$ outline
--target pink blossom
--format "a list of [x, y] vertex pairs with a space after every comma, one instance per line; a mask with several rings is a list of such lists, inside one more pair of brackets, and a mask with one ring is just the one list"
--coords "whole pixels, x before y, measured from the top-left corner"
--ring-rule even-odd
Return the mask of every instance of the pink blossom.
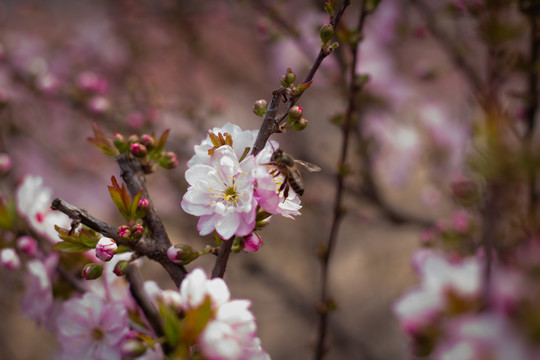
[[53, 273], [58, 261], [58, 255], [54, 254], [49, 256], [42, 261], [37, 259], [29, 261], [26, 266], [28, 271], [25, 274], [25, 292], [21, 300], [22, 312], [28, 317], [33, 320], [39, 325], [44, 325], [50, 329], [54, 328], [57, 314], [54, 310], [55, 304], [53, 299], [51, 275]]
[[86, 91], [94, 92], [98, 94], [104, 94], [108, 89], [108, 82], [105, 78], [98, 75], [90, 71], [86, 71], [78, 75], [77, 82], [78, 86], [82, 89]]
[[0, 153], [0, 173], [5, 173], [9, 171], [10, 170], [12, 166], [12, 162], [11, 158], [8, 154], [4, 153]]
[[466, 211], [462, 210], [461, 210], [454, 213], [452, 219], [452, 223], [455, 230], [462, 233], [467, 232], [470, 226], [470, 221], [469, 216]]
[[118, 246], [117, 245], [113, 240], [109, 238], [103, 237], [98, 242], [96, 246], [96, 257], [101, 260], [104, 261], [108, 261], [112, 259], [114, 255], [114, 253]]
[[482, 271], [482, 263], [475, 258], [470, 258], [456, 264], [450, 261], [442, 255], [430, 250], [421, 250], [415, 257], [415, 266], [421, 278], [421, 285], [410, 290], [399, 299], [394, 305], [394, 311], [407, 332], [414, 333], [434, 320], [437, 316], [443, 312], [448, 304], [448, 299], [449, 292], [465, 301], [473, 301], [479, 297], [481, 291]]
[[111, 107], [110, 101], [106, 98], [102, 96], [95, 96], [88, 100], [88, 107], [92, 112], [97, 113], [104, 113], [108, 111]]
[[121, 302], [113, 301], [107, 302], [95, 294], [87, 292], [83, 297], [69, 300], [64, 303], [62, 312], [57, 320], [59, 340], [62, 346], [64, 359], [98, 359], [121, 360], [121, 349], [120, 345], [124, 337], [129, 331], [126, 308]]
[[202, 268], [196, 268], [189, 273], [183, 281], [180, 287], [181, 302], [181, 306], [184, 311], [187, 311], [198, 308], [203, 302], [208, 295], [210, 297], [213, 307], [216, 307], [229, 301], [230, 299], [230, 292], [224, 280], [220, 278], [209, 279]]
[[16, 194], [16, 199], [17, 209], [20, 215], [27, 219], [30, 226], [41, 235], [45, 236], [54, 243], [61, 241], [53, 225], [57, 225], [61, 227], [68, 228], [71, 222], [68, 216], [58, 211], [53, 211], [50, 209], [51, 201], [51, 190], [43, 186], [43, 179], [38, 176], [26, 176], [21, 184], [18, 188]]
[[199, 216], [198, 228], [200, 235], [204, 236], [216, 231], [224, 239], [230, 239], [233, 235], [244, 236], [252, 232], [254, 228], [257, 203], [253, 195], [255, 181], [252, 175], [252, 171], [255, 164], [252, 156], [247, 157], [240, 163], [233, 149], [226, 145], [216, 149], [210, 159], [209, 165], [197, 163], [189, 168], [186, 172], [186, 179], [190, 186], [181, 203], [183, 210], [192, 215]]
[[261, 247], [263, 243], [263, 239], [260, 235], [255, 233], [251, 233], [251, 234], [244, 238], [244, 249], [242, 249], [246, 252], [255, 252]]
[[21, 262], [20, 264], [20, 259], [17, 253], [14, 249], [10, 248], [6, 248], [1, 250], [0, 251], [0, 265], [4, 268], [10, 270], [17, 270], [20, 268]]
[[29, 236], [22, 236], [17, 239], [17, 240], [16, 244], [18, 249], [27, 255], [32, 257], [36, 255], [38, 252], [38, 246], [37, 241], [33, 238]]

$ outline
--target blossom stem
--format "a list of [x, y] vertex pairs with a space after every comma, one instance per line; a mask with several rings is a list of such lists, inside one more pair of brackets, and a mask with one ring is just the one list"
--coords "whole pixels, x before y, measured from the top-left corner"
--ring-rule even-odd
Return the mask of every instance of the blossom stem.
[[227, 263], [230, 255], [233, 243], [233, 239], [229, 239], [228, 241], [222, 241], [218, 255], [212, 271], [212, 278], [217, 278], [215, 277], [223, 278], [226, 268]]

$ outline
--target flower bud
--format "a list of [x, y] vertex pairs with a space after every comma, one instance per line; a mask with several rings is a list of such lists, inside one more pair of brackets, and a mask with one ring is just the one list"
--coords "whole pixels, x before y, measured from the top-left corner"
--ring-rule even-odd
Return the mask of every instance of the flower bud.
[[324, 25], [323, 25], [320, 31], [320, 36], [321, 42], [325, 45], [329, 43], [332, 39], [334, 35], [334, 30], [331, 24], [326, 24]]
[[14, 249], [10, 248], [5, 248], [0, 251], [0, 266], [8, 270], [18, 270], [20, 267], [20, 259], [17, 253]]
[[301, 131], [305, 129], [306, 128], [308, 124], [308, 120], [304, 118], [301, 118], [301, 119], [297, 121], [292, 124], [292, 128], [297, 131]]
[[22, 236], [17, 239], [17, 240], [16, 244], [18, 249], [20, 250], [27, 255], [32, 257], [36, 255], [38, 251], [38, 246], [37, 241], [33, 238], [29, 236]]
[[168, 151], [165, 155], [166, 156], [161, 157], [159, 161], [159, 165], [166, 169], [171, 169], [175, 168], [178, 164], [178, 160], [176, 154], [173, 152]]
[[132, 226], [131, 231], [132, 237], [135, 239], [139, 239], [143, 236], [144, 232], [144, 227], [140, 224], [136, 224]]
[[96, 246], [96, 257], [101, 260], [106, 262], [112, 259], [114, 255], [114, 253], [118, 246], [117, 245], [113, 240], [109, 238], [103, 237], [98, 242]]
[[151, 136], [147, 134], [143, 134], [140, 138], [140, 143], [145, 146], [148, 150], [150, 150], [154, 148], [156, 143], [155, 139]]
[[281, 86], [286, 87], [290, 86], [289, 85], [286, 80], [286, 76], [284, 75], [280, 75], [280, 82]]
[[113, 273], [117, 275], [117, 276], [121, 276], [125, 275], [127, 268], [129, 265], [130, 264], [129, 261], [125, 260], [120, 260], [122, 261], [118, 261], [113, 270]]
[[180, 294], [177, 290], [173, 290], [167, 289], [169, 290], [164, 290], [160, 292], [159, 296], [162, 302], [166, 305], [178, 312], [182, 311], [182, 299]]
[[5, 153], [0, 153], [0, 174], [8, 172], [11, 168], [12, 166], [12, 161], [9, 155]]
[[452, 195], [457, 202], [463, 205], [467, 206], [471, 205], [475, 203], [479, 200], [480, 196], [479, 190], [477, 184], [473, 180], [465, 178], [460, 178], [452, 181], [451, 186]]
[[295, 122], [301, 119], [303, 115], [303, 109], [299, 106], [292, 106], [288, 113], [288, 117], [291, 121]]
[[128, 339], [124, 341], [123, 341], [121, 345], [121, 350], [122, 358], [137, 358], [144, 354], [146, 352], [147, 348], [142, 342], [136, 339]]
[[115, 133], [113, 136], [113, 143], [115, 146], [119, 151], [123, 151], [127, 150], [128, 144], [125, 138], [122, 134], [118, 133]]
[[130, 146], [130, 150], [133, 155], [140, 158], [146, 156], [147, 152], [147, 148], [143, 145], [141, 143], [135, 142], [137, 143], [132, 143]]
[[136, 214], [138, 218], [142, 218], [148, 214], [150, 210], [150, 204], [149, 200], [145, 198], [141, 198], [139, 201], [136, 212]]
[[296, 75], [293, 73], [291, 68], [288, 68], [285, 75], [285, 80], [288, 84], [292, 84], [294, 83], [296, 79]]
[[176, 263], [185, 265], [199, 257], [200, 254], [188, 245], [177, 244], [172, 246], [167, 250], [167, 254], [170, 260]]
[[263, 240], [261, 236], [260, 235], [253, 232], [249, 235], [244, 238], [244, 246], [243, 250], [246, 252], [256, 252], [263, 244]]
[[118, 228], [117, 233], [120, 238], [120, 239], [129, 241], [132, 239], [131, 232], [130, 228], [126, 225], [123, 225]]
[[266, 100], [262, 99], [260, 99], [255, 102], [253, 106], [253, 111], [257, 116], [261, 116], [261, 117], [265, 115], [267, 107], [267, 103]]
[[131, 144], [139, 142], [139, 136], [135, 134], [133, 134], [129, 136], [127, 140], [129, 144]]
[[96, 279], [100, 277], [103, 271], [103, 266], [104, 265], [100, 264], [91, 263], [86, 265], [83, 269], [82, 273], [82, 277], [87, 280], [92, 280]]

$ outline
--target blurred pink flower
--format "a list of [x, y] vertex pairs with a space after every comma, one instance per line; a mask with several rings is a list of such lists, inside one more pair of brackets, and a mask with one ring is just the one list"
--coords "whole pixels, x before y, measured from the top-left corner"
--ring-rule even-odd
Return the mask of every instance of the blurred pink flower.
[[406, 331], [413, 334], [420, 329], [433, 321], [439, 314], [443, 313], [448, 303], [450, 294], [465, 301], [473, 301], [481, 294], [482, 264], [477, 258], [469, 258], [459, 263], [453, 263], [442, 255], [430, 250], [422, 250], [414, 256], [414, 266], [417, 270], [421, 279], [421, 285], [410, 290], [399, 299], [394, 305], [394, 311]]
[[58, 336], [62, 347], [64, 359], [86, 359], [91, 360], [98, 359], [121, 360], [121, 351], [120, 344], [124, 337], [129, 332], [126, 310], [123, 303], [114, 301], [108, 303], [94, 293], [86, 293], [83, 297], [69, 300], [64, 303], [63, 310], [58, 319]]
[[25, 292], [21, 301], [22, 313], [33, 320], [39, 325], [44, 325], [49, 329], [54, 329], [57, 312], [53, 311], [55, 306], [53, 298], [51, 276], [58, 262], [58, 254], [53, 254], [42, 260], [32, 260], [28, 262], [26, 266], [27, 270], [25, 274]]
[[0, 267], [1, 265], [4, 269], [13, 270], [17, 270], [20, 268], [21, 264], [20, 259], [16, 251], [12, 248], [7, 248], [0, 250]]
[[93, 92], [99, 94], [104, 94], [108, 89], [109, 85], [107, 79], [94, 73], [90, 71], [85, 71], [80, 74], [77, 78], [77, 85], [83, 90]]
[[29, 176], [25, 177], [22, 183], [18, 188], [16, 194], [16, 199], [17, 209], [20, 215], [26, 218], [32, 228], [41, 235], [46, 237], [53, 242], [61, 241], [53, 225], [57, 225], [61, 227], [68, 228], [71, 222], [68, 216], [60, 212], [51, 210], [51, 190], [43, 186], [43, 179], [38, 176]]
[[29, 236], [22, 236], [17, 239], [16, 244], [17, 248], [21, 251], [27, 255], [31, 257], [35, 256], [39, 251], [37, 241], [33, 238]]
[[253, 156], [248, 156], [240, 163], [231, 146], [225, 145], [216, 149], [210, 159], [209, 165], [198, 163], [191, 166], [185, 173], [186, 179], [190, 186], [181, 203], [183, 210], [192, 215], [199, 216], [198, 228], [200, 235], [204, 236], [216, 231], [224, 239], [230, 239], [233, 235], [244, 236], [252, 232], [254, 228], [257, 203], [253, 195], [254, 185], [255, 180], [252, 175], [252, 171], [255, 164]]

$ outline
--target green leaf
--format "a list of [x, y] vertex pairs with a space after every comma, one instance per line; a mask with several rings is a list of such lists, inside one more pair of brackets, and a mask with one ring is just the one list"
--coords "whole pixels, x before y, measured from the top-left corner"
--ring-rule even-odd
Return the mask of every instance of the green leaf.
[[94, 145], [101, 151], [106, 155], [111, 156], [116, 156], [120, 153], [112, 141], [108, 138], [107, 138], [103, 132], [96, 123], [93, 123], [92, 126], [95, 138], [90, 137], [86, 139]]
[[164, 131], [164, 132], [160, 137], [156, 145], [155, 150], [156, 154], [160, 154], [162, 150], [163, 150], [169, 134], [170, 130], [171, 129], [168, 129]]
[[100, 234], [93, 230], [85, 227], [83, 227], [79, 233], [79, 237], [82, 243], [87, 246], [91, 248], [95, 248], [101, 236]]
[[163, 321], [163, 328], [166, 340], [169, 345], [174, 348], [178, 345], [180, 338], [180, 320], [178, 316], [174, 310], [160, 302], [159, 306], [159, 310], [161, 317]]
[[213, 315], [212, 310], [212, 304], [210, 296], [206, 296], [205, 301], [197, 309], [193, 309], [186, 313], [185, 317], [181, 323], [180, 334], [181, 339], [190, 343], [195, 343], [198, 337], [206, 325]]
[[4, 199], [0, 197], [0, 229], [10, 230], [12, 229], [16, 215], [15, 204], [13, 200], [7, 203], [6, 203]]
[[65, 252], [72, 253], [84, 252], [89, 250], [93, 248], [91, 248], [83, 244], [84, 243], [68, 240], [66, 240], [55, 244], [53, 247], [54, 250], [59, 251]]
[[130, 219], [135, 219], [139, 201], [142, 197], [143, 192], [142, 188], [135, 196], [131, 202], [131, 204], [129, 214]]
[[121, 188], [113, 175], [111, 178], [112, 186], [108, 186], [108, 188], [111, 198], [121, 213], [124, 217], [128, 221], [133, 219], [130, 212], [131, 204], [131, 199], [128, 193], [124, 183], [123, 182]]

